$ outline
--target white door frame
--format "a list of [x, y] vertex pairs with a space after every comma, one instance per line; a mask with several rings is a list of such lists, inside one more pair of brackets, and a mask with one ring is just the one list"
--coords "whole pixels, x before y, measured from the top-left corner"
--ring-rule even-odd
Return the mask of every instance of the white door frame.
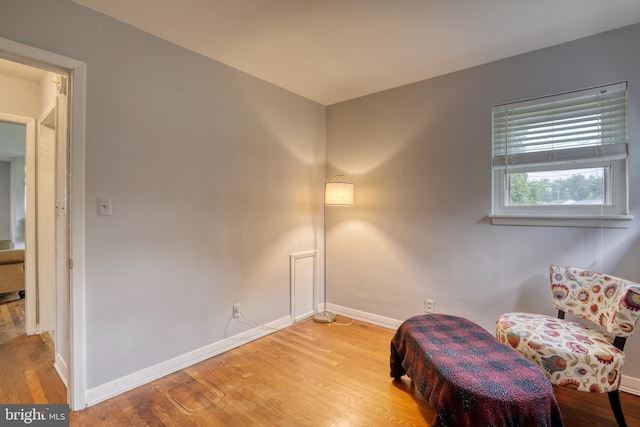
[[67, 75], [69, 79], [69, 123], [68, 127], [69, 139], [69, 181], [70, 192], [68, 200], [70, 261], [72, 267], [70, 274], [69, 363], [68, 394], [68, 402], [72, 410], [80, 410], [86, 407], [86, 336], [85, 313], [85, 130], [86, 108], [86, 64], [80, 61], [9, 40], [0, 37], [0, 57], [9, 60]]

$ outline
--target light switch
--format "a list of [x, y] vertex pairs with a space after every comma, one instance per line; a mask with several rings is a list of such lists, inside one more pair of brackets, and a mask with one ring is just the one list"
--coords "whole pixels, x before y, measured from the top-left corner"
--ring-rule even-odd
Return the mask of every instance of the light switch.
[[111, 216], [112, 214], [112, 199], [109, 197], [99, 197], [98, 200], [98, 215], [101, 216]]

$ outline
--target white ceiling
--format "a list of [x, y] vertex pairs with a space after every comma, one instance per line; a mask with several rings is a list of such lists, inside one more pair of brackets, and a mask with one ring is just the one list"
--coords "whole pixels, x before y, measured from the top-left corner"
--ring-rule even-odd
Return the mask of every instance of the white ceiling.
[[334, 103], [586, 36], [640, 22], [640, 1], [636, 0], [241, 0], [73, 0], [77, 3], [105, 14], [325, 105]]

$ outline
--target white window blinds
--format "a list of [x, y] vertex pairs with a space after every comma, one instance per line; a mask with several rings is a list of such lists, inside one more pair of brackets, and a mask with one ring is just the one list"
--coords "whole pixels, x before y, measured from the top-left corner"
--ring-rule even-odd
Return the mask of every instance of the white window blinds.
[[627, 96], [627, 82], [525, 101], [497, 106], [492, 109], [493, 125], [493, 167], [495, 168], [572, 163], [622, 159], [627, 157], [628, 129]]

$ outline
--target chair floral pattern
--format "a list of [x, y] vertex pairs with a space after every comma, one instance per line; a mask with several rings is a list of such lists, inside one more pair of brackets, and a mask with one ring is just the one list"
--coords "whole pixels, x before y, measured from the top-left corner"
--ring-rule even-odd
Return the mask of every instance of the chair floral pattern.
[[626, 338], [632, 335], [640, 313], [640, 285], [626, 280], [590, 271], [552, 265], [550, 269], [550, 280], [553, 303], [556, 309], [575, 315], [599, 326], [595, 328], [584, 324], [541, 314], [509, 313], [501, 315], [496, 324], [496, 335], [498, 339], [515, 349], [541, 367], [551, 382], [560, 386], [588, 392], [611, 392], [618, 389], [625, 353], [614, 345], [614, 337]]

